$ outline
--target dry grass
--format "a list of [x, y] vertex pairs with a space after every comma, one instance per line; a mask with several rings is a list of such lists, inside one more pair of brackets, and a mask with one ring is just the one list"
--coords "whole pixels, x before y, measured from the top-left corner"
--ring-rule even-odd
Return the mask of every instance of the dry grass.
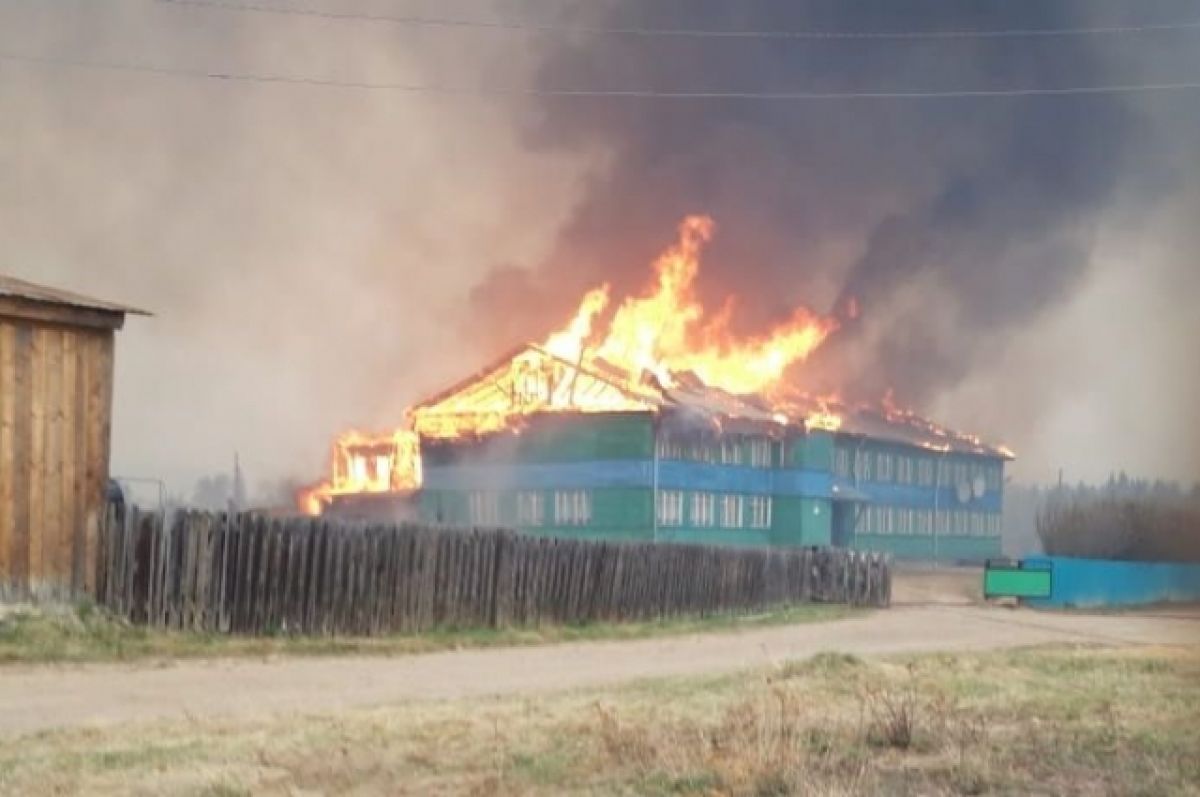
[[175, 723], [37, 735], [0, 743], [0, 791], [17, 794], [636, 794], [775, 795], [798, 794], [1200, 794], [1200, 653], [1195, 649], [1128, 649], [1057, 648], [993, 654], [939, 655], [871, 662], [833, 653], [742, 676], [648, 682], [619, 689], [544, 697], [426, 703], [316, 717], [240, 722]]
[[87, 604], [69, 608], [5, 607], [0, 603], [0, 664], [120, 661], [287, 655], [400, 655], [466, 648], [545, 644], [602, 639], [629, 639], [742, 630], [789, 624], [831, 621], [859, 615], [864, 611], [838, 605], [807, 604], [742, 615], [732, 614], [642, 622], [492, 629], [443, 629], [420, 634], [392, 635], [371, 638], [295, 636], [250, 637], [221, 634], [160, 631], [135, 626]]

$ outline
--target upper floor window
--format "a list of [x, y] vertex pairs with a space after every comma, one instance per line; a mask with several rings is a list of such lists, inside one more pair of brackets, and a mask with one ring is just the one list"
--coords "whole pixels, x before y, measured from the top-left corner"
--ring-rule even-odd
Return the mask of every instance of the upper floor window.
[[865, 453], [860, 451], [856, 451], [854, 457], [854, 475], [857, 481], [872, 481], [872, 457], [870, 453]]
[[850, 476], [850, 453], [847, 449], [841, 448], [837, 448], [834, 454], [834, 471], [836, 475], [844, 477]]
[[761, 468], [770, 468], [772, 465], [772, 443], [769, 439], [761, 438], [757, 438], [750, 441], [749, 450], [749, 463], [752, 467]]
[[738, 439], [734, 438], [732, 439], [723, 439], [721, 443], [721, 463], [729, 465], [740, 465], [743, 461], [742, 447]]
[[890, 482], [893, 478], [893, 458], [891, 454], [884, 452], [878, 452], [877, 457], [877, 466], [876, 479], [881, 482]]

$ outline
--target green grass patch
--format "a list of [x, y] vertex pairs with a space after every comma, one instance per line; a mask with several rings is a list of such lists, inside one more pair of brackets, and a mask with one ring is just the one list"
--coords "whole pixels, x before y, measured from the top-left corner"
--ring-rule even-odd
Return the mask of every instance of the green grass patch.
[[287, 635], [251, 637], [224, 634], [160, 631], [130, 624], [88, 604], [70, 609], [18, 609], [0, 617], [0, 664], [91, 662], [288, 655], [400, 655], [466, 648], [531, 645], [598, 640], [624, 640], [703, 633], [726, 632], [781, 625], [829, 621], [862, 614], [862, 610], [836, 605], [814, 604], [780, 608], [748, 615], [724, 615], [626, 623], [609, 623], [493, 629], [439, 629], [423, 633], [374, 637], [330, 637]]

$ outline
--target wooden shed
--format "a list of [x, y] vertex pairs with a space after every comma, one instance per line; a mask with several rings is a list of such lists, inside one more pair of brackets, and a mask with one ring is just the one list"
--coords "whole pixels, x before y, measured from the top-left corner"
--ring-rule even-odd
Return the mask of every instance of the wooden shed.
[[126, 314], [143, 311], [0, 275], [0, 598], [44, 597], [63, 598], [89, 593], [95, 585], [97, 538], [108, 483], [115, 330], [122, 328]]

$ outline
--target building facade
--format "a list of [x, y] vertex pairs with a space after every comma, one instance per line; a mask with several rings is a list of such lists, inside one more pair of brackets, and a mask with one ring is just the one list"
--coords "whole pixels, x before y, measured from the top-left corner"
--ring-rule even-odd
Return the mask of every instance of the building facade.
[[793, 546], [830, 545], [891, 553], [902, 559], [976, 561], [999, 555], [1005, 455], [989, 450], [955, 450], [851, 431], [830, 431], [770, 422], [712, 425], [673, 408], [652, 412], [550, 413], [530, 415], [518, 429], [469, 439], [422, 439], [424, 483], [419, 496], [420, 515], [431, 522], [459, 525], [512, 527], [529, 534], [616, 540], [648, 540], [745, 546]]

